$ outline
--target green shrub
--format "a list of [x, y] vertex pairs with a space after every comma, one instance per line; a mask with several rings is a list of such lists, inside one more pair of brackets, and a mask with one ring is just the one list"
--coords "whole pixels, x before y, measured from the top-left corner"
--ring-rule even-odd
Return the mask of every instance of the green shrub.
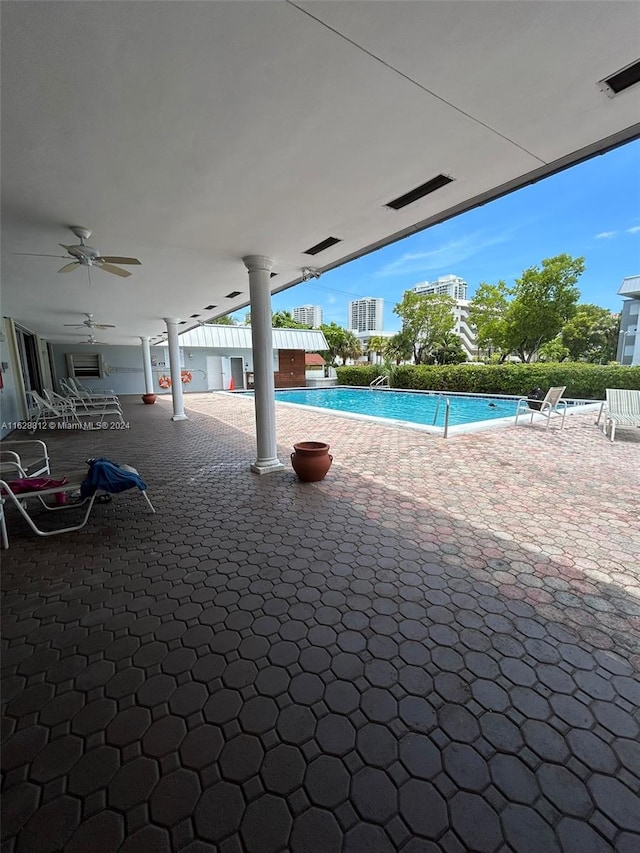
[[338, 384], [343, 385], [363, 387], [368, 387], [371, 382], [384, 373], [384, 369], [382, 365], [373, 365], [363, 364], [361, 365], [349, 365], [336, 368], [338, 380]]
[[[548, 363], [537, 362], [533, 364], [514, 363], [485, 365], [472, 363], [440, 366], [414, 365], [402, 365], [391, 369], [391, 384], [394, 388], [492, 394], [525, 395], [534, 388], [539, 387], [545, 391], [552, 386], [566, 385], [565, 397], [581, 399], [605, 399], [605, 388], [620, 388], [640, 390], [640, 367], [622, 366], [616, 363], [605, 365], [594, 365], [576, 362]], [[338, 381], [340, 385], [366, 386], [382, 372], [380, 365], [337, 367]]]

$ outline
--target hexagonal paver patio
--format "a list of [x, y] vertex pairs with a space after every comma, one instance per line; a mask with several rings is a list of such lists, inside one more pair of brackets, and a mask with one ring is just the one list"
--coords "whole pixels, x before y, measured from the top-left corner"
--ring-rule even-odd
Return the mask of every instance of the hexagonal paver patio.
[[303, 485], [289, 468], [261, 479], [248, 471], [255, 452], [252, 401], [235, 395], [187, 395], [188, 421], [172, 423], [166, 398], [151, 406], [126, 400], [127, 431], [53, 432], [45, 436], [58, 471], [101, 455], [139, 468], [158, 512], [152, 516], [134, 493], [124, 493], [95, 509], [89, 526], [75, 533], [40, 540], [7, 508], [11, 548], [3, 554], [3, 853], [421, 853], [477, 851], [527, 853], [638, 853], [640, 843], [640, 432], [624, 431], [612, 445], [594, 425], [592, 415], [570, 415], [564, 429], [522, 426], [443, 440], [425, 433], [278, 406], [280, 457], [287, 462], [294, 440], [329, 441], [335, 461], [324, 482]]

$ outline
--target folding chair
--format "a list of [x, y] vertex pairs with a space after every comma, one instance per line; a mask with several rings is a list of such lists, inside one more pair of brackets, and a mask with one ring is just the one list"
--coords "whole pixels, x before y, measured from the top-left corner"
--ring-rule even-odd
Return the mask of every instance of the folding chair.
[[561, 424], [560, 429], [564, 428], [567, 404], [561, 397], [565, 390], [566, 386], [558, 386], [550, 388], [542, 401], [537, 400], [533, 400], [527, 397], [523, 397], [518, 400], [516, 410], [515, 423], [517, 426], [519, 417], [524, 414], [530, 414], [530, 424], [533, 423], [534, 415], [540, 415], [546, 418], [546, 427], [548, 428], [552, 414], [557, 414], [561, 416]]

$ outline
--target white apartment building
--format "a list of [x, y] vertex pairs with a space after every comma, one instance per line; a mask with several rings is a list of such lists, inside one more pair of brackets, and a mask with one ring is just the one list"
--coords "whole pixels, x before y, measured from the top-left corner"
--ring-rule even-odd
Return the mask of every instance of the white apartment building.
[[294, 320], [301, 323], [312, 326], [312, 328], [319, 328], [323, 322], [323, 312], [321, 307], [316, 305], [306, 305], [293, 308], [292, 313]]
[[349, 302], [348, 307], [348, 325], [349, 329], [355, 332], [381, 332], [383, 325], [383, 304], [384, 300], [380, 298], [363, 298]]
[[467, 300], [467, 283], [462, 278], [452, 275], [440, 276], [435, 282], [422, 282], [416, 285], [412, 289], [414, 292], [425, 295], [447, 295], [457, 300]]
[[468, 323], [469, 305], [467, 298], [467, 282], [458, 276], [452, 275], [445, 275], [432, 282], [424, 281], [412, 287], [413, 292], [422, 295], [444, 295], [452, 297], [455, 301], [453, 311], [455, 322], [454, 331], [460, 338], [468, 359], [473, 359], [477, 357], [478, 351], [475, 332]]
[[640, 365], [640, 275], [625, 277], [617, 293], [624, 297], [620, 323], [620, 330], [616, 360], [623, 365]]

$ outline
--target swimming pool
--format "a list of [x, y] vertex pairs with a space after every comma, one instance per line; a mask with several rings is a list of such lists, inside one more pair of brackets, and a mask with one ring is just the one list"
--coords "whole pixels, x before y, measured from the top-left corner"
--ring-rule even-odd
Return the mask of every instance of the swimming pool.
[[449, 400], [449, 426], [453, 427], [503, 419], [515, 416], [517, 397], [466, 395], [446, 393], [403, 391], [345, 387], [332, 388], [279, 390], [275, 392], [276, 401], [389, 420], [408, 424], [434, 428], [439, 432], [445, 426], [446, 401]]
[[[301, 388], [275, 391], [275, 401], [287, 405], [301, 406], [332, 411], [343, 416], [387, 421], [407, 427], [443, 434], [460, 433], [507, 425], [514, 423], [518, 396], [463, 394], [455, 392], [411, 391], [391, 389], [358, 388], [347, 386], [337, 386], [328, 388]], [[587, 410], [586, 405], [594, 402], [586, 400], [567, 400], [569, 412], [573, 409]], [[239, 394], [253, 396], [253, 392], [234, 392]], [[447, 404], [449, 411], [447, 426], [445, 431]]]

